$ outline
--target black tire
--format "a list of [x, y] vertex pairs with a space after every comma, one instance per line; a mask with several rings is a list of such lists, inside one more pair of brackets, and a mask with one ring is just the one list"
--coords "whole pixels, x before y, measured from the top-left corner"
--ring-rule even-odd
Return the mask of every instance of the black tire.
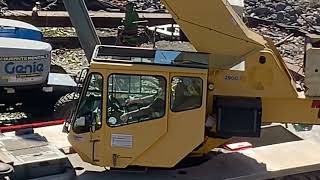
[[72, 112], [76, 109], [78, 97], [79, 97], [78, 95], [74, 93], [70, 93], [60, 98], [58, 102], [56, 104], [54, 108], [53, 118], [56, 119], [65, 119], [65, 120], [71, 117]]
[[41, 102], [36, 102], [36, 104], [31, 102], [25, 102], [22, 108], [23, 112], [25, 112], [28, 118], [28, 119], [32, 119], [36, 121], [39, 119], [45, 118], [52, 115], [54, 111], [55, 101], [53, 100], [48, 101], [45, 99], [43, 97]]
[[14, 169], [12, 165], [4, 163], [0, 163], [0, 179], [3, 179], [4, 180], [9, 178], [11, 174], [12, 175], [14, 173]]

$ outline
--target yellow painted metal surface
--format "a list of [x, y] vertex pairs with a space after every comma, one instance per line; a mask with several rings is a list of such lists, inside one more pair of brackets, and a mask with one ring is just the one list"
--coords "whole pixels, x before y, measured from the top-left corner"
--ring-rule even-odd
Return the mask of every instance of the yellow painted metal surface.
[[207, 52], [212, 54], [214, 60], [212, 63], [219, 66], [232, 65], [240, 61], [243, 57], [252, 52], [256, 52], [264, 48], [266, 42], [261, 36], [248, 29], [241, 19], [232, 8], [230, 4], [225, 0], [208, 0], [190, 1], [186, 2], [185, 0], [161, 0], [167, 9], [181, 28], [195, 48], [200, 52]]
[[[100, 72], [104, 77], [104, 81], [106, 82], [109, 75], [114, 73], [127, 74], [154, 75], [161, 75], [167, 79], [167, 98], [166, 115], [162, 118], [124, 126], [112, 128], [106, 125], [107, 104], [103, 103], [103, 120], [101, 129], [93, 133], [83, 134], [83, 145], [71, 139], [71, 143], [75, 149], [85, 161], [102, 166], [108, 166], [124, 168], [130, 165], [134, 165], [152, 167], [172, 167], [197, 148], [198, 149], [191, 154], [196, 155], [204, 154], [228, 141], [227, 139], [211, 138], [205, 138], [204, 133], [204, 127], [206, 114], [212, 111], [212, 106], [213, 98], [218, 95], [225, 96], [261, 97], [262, 101], [262, 122], [287, 122], [320, 124], [318, 116], [318, 109], [312, 107], [313, 101], [298, 95], [291, 77], [287, 70], [271, 49], [266, 48], [255, 54], [251, 54], [245, 61], [245, 71], [218, 69], [198, 69], [175, 67], [168, 67], [152, 65], [94, 62], [91, 65], [91, 71]], [[175, 76], [182, 76], [201, 77], [204, 83], [203, 88], [203, 101], [202, 106], [198, 109], [180, 112], [172, 112], [169, 107], [170, 101], [170, 80]], [[111, 138], [112, 134], [121, 134], [133, 136], [133, 147], [129, 149], [121, 148], [115, 148], [111, 146]], [[108, 86], [104, 82], [104, 102], [106, 102]], [[92, 148], [92, 142], [88, 142], [89, 138], [101, 140], [95, 144], [95, 148]], [[214, 89], [208, 92], [206, 82], [214, 85]], [[261, 64], [260, 57], [265, 57], [265, 62]], [[75, 136], [72, 132], [69, 137]]]
[[[223, 96], [259, 97], [262, 101], [262, 122], [275, 122], [320, 124], [318, 107], [313, 105], [313, 100], [307, 98], [296, 90], [295, 84], [281, 57], [270, 40], [264, 38], [248, 29], [231, 7], [226, 0], [202, 0], [198, 1], [172, 0], [161, 0], [197, 50], [210, 54], [209, 69], [199, 69], [170, 67], [151, 65], [128, 64], [105, 62], [92, 62], [90, 70], [103, 73], [105, 82], [110, 74], [115, 73], [150, 75], [163, 75], [167, 80], [166, 113], [164, 118], [113, 128], [106, 125], [107, 103], [103, 104], [103, 120], [101, 129], [93, 133], [82, 134], [82, 142], [72, 131], [69, 135], [69, 139], [74, 148], [85, 161], [102, 166], [109, 166], [123, 168], [132, 165], [155, 167], [172, 167], [189, 154], [196, 148], [195, 155], [209, 152], [212, 148], [217, 147], [224, 143], [228, 139], [205, 138], [204, 128], [206, 114], [212, 113], [214, 96]], [[201, 77], [204, 83], [203, 88], [203, 105], [198, 109], [180, 112], [172, 112], [169, 107], [170, 101], [170, 80], [175, 75]], [[133, 136], [133, 145], [131, 149], [111, 147], [111, 134], [124, 134]], [[241, 62], [244, 62], [244, 70], [231, 70], [230, 68]], [[104, 83], [104, 102], [106, 102], [108, 85]], [[89, 139], [99, 139], [94, 149]], [[213, 90], [206, 90], [209, 84], [214, 86]]]
[[81, 158], [82, 159], [86, 162], [89, 162], [93, 164], [95, 163], [92, 160], [92, 149], [91, 136], [89, 132], [88, 133], [80, 134], [75, 134], [71, 129], [68, 135], [68, 140], [72, 146], [72, 147], [76, 153], [77, 152]]
[[[83, 160], [92, 164], [103, 166], [105, 165], [105, 155], [103, 150], [107, 146], [106, 142], [101, 140], [106, 136], [106, 131], [105, 126], [102, 126], [101, 128], [93, 133], [89, 132], [78, 134], [73, 131], [71, 126], [68, 136], [68, 140], [72, 146], [72, 147], [79, 155]], [[94, 72], [103, 73], [106, 71], [103, 69], [93, 69], [95, 70], [90, 70], [90, 72], [88, 73]], [[103, 93], [104, 94], [107, 92], [105, 88], [108, 86], [104, 82]], [[105, 103], [103, 103], [102, 108], [103, 108], [103, 112], [105, 112], [106, 107]], [[102, 113], [102, 119], [106, 119], [106, 114]], [[93, 161], [95, 160], [99, 159], [98, 160], [100, 161]], [[93, 141], [98, 140], [95, 142]], [[81, 92], [84, 93], [86, 92]]]
[[290, 98], [292, 99], [286, 98], [262, 98], [262, 105], [263, 111], [262, 118], [264, 122], [270, 122], [291, 123], [295, 123], [316, 124], [320, 124], [320, 122], [319, 109], [317, 108], [312, 107], [313, 102], [314, 101], [310, 99]]
[[[69, 134], [69, 140], [73, 147], [86, 162], [103, 166], [108, 166], [120, 168], [124, 168], [130, 165], [146, 166], [151, 167], [172, 167], [185, 157], [200, 144], [204, 141], [204, 128], [206, 109], [206, 85], [203, 89], [202, 106], [196, 109], [180, 112], [172, 112], [169, 107], [171, 86], [170, 85], [172, 77], [177, 76], [183, 76], [200, 77], [205, 84], [207, 80], [207, 70], [203, 69], [198, 69], [171, 67], [162, 67], [133, 64], [113, 64], [93, 62], [91, 72], [100, 72], [104, 77], [104, 82], [107, 82], [108, 76], [113, 73], [122, 74], [155, 75], [159, 75], [165, 77], [167, 81], [167, 95], [166, 99], [167, 103], [165, 116], [159, 119], [153, 120], [116, 127], [109, 127], [106, 123], [107, 103], [103, 103], [102, 128], [93, 133], [75, 134], [72, 130]], [[133, 137], [133, 144], [132, 148], [119, 148], [111, 146], [112, 134], [129, 135]], [[104, 83], [103, 102], [107, 102], [107, 83]], [[94, 153], [93, 154], [92, 143], [89, 139], [99, 139], [99, 142], [95, 143]], [[79, 141], [79, 137], [82, 137], [83, 143]]]
[[228, 142], [230, 140], [228, 139], [216, 138], [208, 137], [206, 136], [204, 141], [202, 145], [202, 146], [198, 147], [200, 148], [195, 150], [189, 155], [192, 156], [201, 156], [205, 155], [211, 151], [215, 148], [220, 146]]
[[[214, 69], [210, 69], [209, 82], [215, 84], [215, 90], [211, 93], [214, 95], [238, 96], [249, 97], [277, 97], [281, 98], [288, 97], [296, 98], [297, 94], [294, 86], [294, 82], [287, 77], [290, 77], [283, 68], [279, 65], [279, 63], [275, 60], [276, 58], [270, 50], [267, 49], [257, 54], [248, 57], [245, 62], [245, 71], [228, 70]], [[263, 55], [266, 59], [264, 64], [259, 63], [259, 57]]]
[[[204, 141], [204, 128], [206, 108], [206, 90], [205, 85], [203, 89], [202, 106], [196, 109], [186, 111], [178, 112], [173, 112], [168, 109], [168, 130], [164, 137], [163, 137], [157, 142], [134, 162], [135, 165], [147, 166], [156, 167], [172, 167], [189, 154], [194, 149]], [[202, 72], [194, 69], [192, 73], [184, 73], [175, 71], [170, 73], [170, 79], [175, 76], [181, 76], [202, 77], [204, 84], [207, 80], [207, 73]]]
[[[109, 127], [104, 123], [106, 131], [106, 135], [102, 140], [107, 142], [107, 148], [105, 148], [105, 159], [108, 166], [122, 168], [126, 167], [134, 162], [136, 158], [140, 156], [147, 150], [156, 142], [163, 136], [167, 133], [168, 114], [166, 113], [164, 117], [154, 120], [150, 120], [143, 122], [131, 124], [126, 125], [118, 127]], [[133, 71], [132, 69], [123, 70], [116, 68], [109, 68], [103, 73], [105, 81], [106, 82], [110, 74], [136, 74], [140, 75], [144, 74], [149, 75], [159, 75], [164, 77], [168, 79], [168, 72], [157, 72], [149, 71], [149, 69], [143, 68], [144, 69], [134, 68], [137, 71]], [[119, 148], [111, 146], [112, 134], [128, 135], [132, 136], [133, 144], [132, 148]], [[107, 99], [107, 94], [105, 94], [103, 99]], [[168, 102], [168, 92], [166, 99]], [[104, 88], [107, 89], [108, 87]], [[106, 114], [107, 112], [103, 113]]]

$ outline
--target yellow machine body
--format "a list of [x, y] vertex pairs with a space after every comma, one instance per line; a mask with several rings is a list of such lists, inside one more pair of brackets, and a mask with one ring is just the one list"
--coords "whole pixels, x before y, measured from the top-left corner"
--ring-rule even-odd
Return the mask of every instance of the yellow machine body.
[[[206, 109], [206, 88], [203, 89], [202, 103], [201, 107], [191, 110], [179, 112], [172, 112], [169, 105], [170, 99], [170, 93], [166, 93], [166, 109], [165, 114], [162, 118], [138, 123], [134, 123], [118, 127], [111, 127], [107, 125], [107, 103], [103, 103], [102, 108], [102, 127], [94, 132], [89, 132], [77, 134], [71, 130], [69, 136], [69, 140], [73, 147], [80, 156], [88, 162], [102, 166], [109, 166], [123, 168], [131, 165], [163, 167], [172, 167], [178, 162], [186, 156], [202, 142], [204, 138], [204, 128]], [[91, 69], [89, 73], [99, 73], [103, 75], [103, 81], [106, 82], [110, 75], [115, 73], [120, 74], [155, 75], [164, 77], [167, 81], [167, 92], [170, 92], [170, 79], [175, 76], [188, 76], [201, 78], [203, 82], [207, 82], [207, 69], [196, 69], [172, 67], [162, 67], [150, 65], [139, 65], [115, 63], [98, 63], [93, 61], [91, 65]], [[112, 147], [112, 135], [130, 135], [132, 139], [132, 147], [122, 148]], [[107, 102], [108, 87], [106, 83], [103, 83], [103, 98], [102, 102]], [[174, 151], [171, 150], [174, 146]]]
[[[90, 128], [81, 132], [76, 132], [73, 126], [88, 126], [82, 119], [77, 125], [77, 117], [73, 118], [68, 138], [74, 149], [84, 160], [90, 163], [106, 167], [125, 168], [129, 166], [162, 167], [173, 167], [184, 158], [192, 153], [199, 154], [204, 154], [226, 142], [228, 138], [209, 136], [205, 133], [205, 125], [208, 114], [215, 114], [215, 101], [217, 97], [241, 97], [257, 99], [261, 102], [261, 123], [273, 122], [290, 123], [320, 124], [319, 110], [320, 102], [313, 97], [306, 97], [303, 92], [297, 92], [295, 83], [281, 57], [271, 41], [249, 30], [227, 2], [226, 0], [202, 0], [198, 1], [172, 0], [161, 0], [165, 5], [191, 42], [199, 52], [208, 53], [207, 68], [196, 68], [127, 62], [119, 56], [117, 61], [111, 61], [94, 59], [91, 63], [84, 89], [89, 85], [91, 74], [97, 74], [101, 80], [101, 102], [99, 122], [95, 122], [93, 128], [91, 123]], [[115, 75], [124, 75], [155, 76], [161, 76], [165, 81], [165, 104], [162, 116], [151, 120], [112, 127], [109, 122], [117, 121], [108, 114], [110, 110], [108, 103], [112, 84], [109, 78]], [[194, 77], [202, 79], [201, 100], [201, 106], [191, 109], [175, 112], [171, 109], [172, 103], [172, 85], [174, 77]], [[83, 90], [77, 110], [79, 111], [81, 100], [87, 92]], [[198, 61], [195, 56], [194, 62]]]

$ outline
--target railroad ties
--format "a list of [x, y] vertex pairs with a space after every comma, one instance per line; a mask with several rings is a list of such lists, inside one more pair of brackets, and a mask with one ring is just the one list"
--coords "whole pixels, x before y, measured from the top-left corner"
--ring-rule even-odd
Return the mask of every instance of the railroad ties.
[[[5, 18], [18, 20], [32, 24], [38, 27], [72, 27], [71, 21], [70, 21], [68, 13], [64, 11], [38, 11], [35, 16], [31, 11], [26, 11], [14, 10], [12, 11], [6, 11], [2, 17]], [[124, 13], [116, 12], [110, 12], [90, 11], [89, 14], [92, 19], [94, 23], [96, 28], [116, 28], [122, 24], [121, 22], [125, 15]], [[171, 24], [175, 23], [170, 14], [166, 13], [139, 13], [139, 17], [143, 20], [148, 20], [148, 26], [151, 26], [167, 24]]]

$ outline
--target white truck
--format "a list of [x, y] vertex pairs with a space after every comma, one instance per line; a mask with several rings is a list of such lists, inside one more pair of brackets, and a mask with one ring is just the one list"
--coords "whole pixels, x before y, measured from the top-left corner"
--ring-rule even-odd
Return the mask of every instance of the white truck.
[[65, 94], [73, 90], [69, 87], [74, 87], [77, 85], [70, 76], [64, 72], [62, 68], [58, 68], [60, 72], [58, 73], [51, 73], [51, 52], [52, 48], [50, 44], [42, 41], [43, 35], [39, 29], [29, 24], [20, 21], [5, 19], [0, 19], [0, 112], [7, 112], [11, 110], [18, 111], [23, 111], [32, 115], [40, 116], [44, 115], [48, 117], [49, 113], [53, 112], [54, 106], [58, 99]]

